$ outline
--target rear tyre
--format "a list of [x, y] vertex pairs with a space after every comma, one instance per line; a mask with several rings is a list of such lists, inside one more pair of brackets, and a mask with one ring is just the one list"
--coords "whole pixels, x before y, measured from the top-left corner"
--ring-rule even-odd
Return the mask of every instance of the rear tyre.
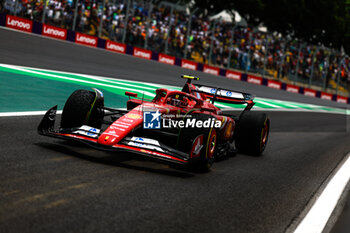
[[270, 125], [270, 121], [265, 113], [245, 111], [241, 115], [239, 119], [235, 133], [235, 144], [239, 152], [257, 156], [260, 156], [265, 149], [268, 141], [269, 129]]
[[83, 125], [87, 125], [91, 126], [95, 128], [100, 128], [101, 126], [103, 115], [99, 109], [99, 108], [104, 106], [103, 100], [96, 101], [96, 95], [94, 92], [85, 90], [75, 90], [67, 100], [63, 109], [61, 120], [61, 128], [68, 128], [79, 127]]
[[[198, 171], [205, 172], [209, 171], [215, 159], [217, 148], [217, 132], [215, 128], [183, 128], [180, 133], [180, 136], [178, 145], [178, 149], [185, 152], [190, 154], [190, 157], [193, 161], [191, 168]], [[195, 115], [192, 117], [198, 120], [204, 121], [213, 117], [206, 115]], [[202, 146], [202, 147], [198, 154], [195, 153], [198, 146]]]

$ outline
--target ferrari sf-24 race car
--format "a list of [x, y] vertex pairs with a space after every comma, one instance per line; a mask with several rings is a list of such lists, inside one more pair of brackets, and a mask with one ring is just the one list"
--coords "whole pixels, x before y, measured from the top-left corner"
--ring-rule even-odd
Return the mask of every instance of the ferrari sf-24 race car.
[[[235, 154], [237, 152], [255, 155], [261, 155], [267, 144], [269, 132], [270, 121], [265, 113], [250, 111], [254, 104], [254, 97], [250, 94], [214, 87], [195, 84], [191, 81], [200, 79], [186, 74], [181, 76], [187, 80], [181, 91], [162, 88], [156, 90], [156, 96], [152, 99], [146, 99], [142, 97], [138, 97], [136, 93], [124, 92], [129, 98], [126, 109], [109, 108], [104, 106], [104, 95], [100, 90], [93, 88], [94, 91], [82, 90], [77, 90], [73, 92], [66, 102], [62, 112], [59, 130], [54, 129], [57, 105], [48, 110], [38, 126], [38, 134], [69, 140], [80, 141], [100, 150], [125, 151], [134, 152], [159, 161], [175, 165], [186, 165], [192, 168], [203, 170], [209, 170], [215, 159]], [[246, 104], [244, 109], [239, 115], [233, 115], [220, 109], [214, 105], [215, 101], [234, 104]]]

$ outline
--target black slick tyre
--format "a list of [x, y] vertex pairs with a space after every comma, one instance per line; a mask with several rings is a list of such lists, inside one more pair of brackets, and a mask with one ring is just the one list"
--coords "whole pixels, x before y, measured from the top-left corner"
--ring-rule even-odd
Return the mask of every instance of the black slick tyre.
[[68, 128], [79, 127], [83, 125], [87, 125], [91, 126], [95, 128], [101, 128], [101, 114], [98, 108], [104, 106], [103, 100], [99, 102], [96, 99], [96, 95], [94, 92], [86, 90], [75, 90], [70, 96], [67, 100], [64, 106], [61, 119], [61, 128]]
[[235, 144], [239, 152], [247, 154], [256, 156], [260, 156], [265, 149], [267, 144], [268, 140], [270, 125], [270, 121], [265, 113], [245, 111], [241, 115], [237, 124], [235, 132]]

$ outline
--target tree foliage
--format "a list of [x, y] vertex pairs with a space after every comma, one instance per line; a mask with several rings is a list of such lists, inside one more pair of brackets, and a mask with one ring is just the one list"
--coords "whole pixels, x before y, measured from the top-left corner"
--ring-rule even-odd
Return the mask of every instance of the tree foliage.
[[256, 26], [260, 24], [267, 26], [270, 31], [276, 31], [285, 35], [289, 34], [302, 40], [316, 44], [323, 44], [328, 47], [332, 47], [339, 49], [343, 46], [348, 54], [350, 51], [350, 0], [259, 0], [195, 0], [196, 6], [202, 9], [206, 9], [209, 15], [215, 14], [225, 9], [229, 10], [233, 9], [240, 13], [247, 21], [249, 25]]

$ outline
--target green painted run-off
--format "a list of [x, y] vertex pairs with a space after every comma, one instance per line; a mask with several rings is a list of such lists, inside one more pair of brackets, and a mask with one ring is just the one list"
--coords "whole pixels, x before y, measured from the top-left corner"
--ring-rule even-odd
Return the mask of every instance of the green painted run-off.
[[[153, 98], [155, 89], [162, 87], [180, 90], [182, 88], [171, 86], [133, 81], [83, 74], [72, 73], [10, 65], [0, 64], [0, 89], [1, 93], [0, 98], [0, 112], [44, 111], [56, 104], [62, 109], [66, 100], [73, 91], [77, 89], [89, 89], [94, 87], [100, 89], [105, 94], [105, 105], [112, 107], [126, 107], [126, 100], [129, 98], [124, 95], [125, 91], [137, 92], [140, 96], [144, 95], [145, 98]], [[345, 112], [345, 110], [321, 106], [300, 103], [260, 98], [255, 99], [256, 104], [254, 108], [273, 109], [279, 110], [285, 109], [289, 110], [293, 109], [314, 110], [330, 112]], [[216, 104], [223, 108], [237, 108], [239, 109], [245, 106], [220, 103]]]

